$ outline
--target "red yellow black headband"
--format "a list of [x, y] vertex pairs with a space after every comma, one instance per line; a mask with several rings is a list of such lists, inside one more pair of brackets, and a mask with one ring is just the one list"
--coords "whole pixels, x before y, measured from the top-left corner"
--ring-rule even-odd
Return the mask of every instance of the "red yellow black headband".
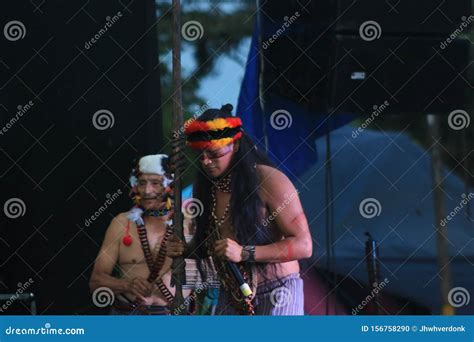
[[202, 149], [219, 148], [234, 142], [242, 136], [242, 123], [240, 118], [236, 117], [232, 117], [230, 118], [219, 118], [208, 121], [195, 120], [191, 122], [186, 123], [185, 133], [187, 136], [187, 145], [195, 149]]

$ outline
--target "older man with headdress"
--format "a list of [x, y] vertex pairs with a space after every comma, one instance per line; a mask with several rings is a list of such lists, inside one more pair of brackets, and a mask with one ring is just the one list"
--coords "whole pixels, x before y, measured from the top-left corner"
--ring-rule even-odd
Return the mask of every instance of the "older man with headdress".
[[[145, 156], [139, 159], [130, 176], [131, 194], [135, 205], [131, 210], [120, 214], [113, 219], [106, 232], [104, 240], [95, 263], [90, 282], [91, 291], [104, 286], [115, 293], [115, 301], [113, 305], [112, 313], [119, 314], [152, 314], [163, 315], [170, 314], [170, 306], [174, 296], [174, 287], [170, 287], [172, 259], [166, 256], [166, 247], [167, 241], [172, 233], [170, 227], [172, 211], [171, 190], [169, 186], [172, 181], [172, 176], [167, 170], [168, 156], [161, 154]], [[116, 266], [119, 273], [117, 277], [112, 274]]]
[[[217, 271], [221, 284], [217, 314], [264, 315], [304, 315], [303, 287], [298, 260], [310, 257], [312, 253], [312, 241], [307, 221], [300, 202], [297, 191], [289, 179], [272, 165], [243, 130], [240, 118], [231, 115], [232, 105], [226, 105], [219, 109], [209, 109], [195, 120], [186, 124], [187, 145], [196, 151], [199, 171], [193, 187], [193, 198], [203, 204], [203, 213], [196, 218], [196, 228], [193, 241], [188, 246], [174, 237], [168, 242], [168, 256], [183, 255], [187, 258], [197, 258], [201, 267], [212, 261]], [[250, 283], [250, 291], [244, 287]]]

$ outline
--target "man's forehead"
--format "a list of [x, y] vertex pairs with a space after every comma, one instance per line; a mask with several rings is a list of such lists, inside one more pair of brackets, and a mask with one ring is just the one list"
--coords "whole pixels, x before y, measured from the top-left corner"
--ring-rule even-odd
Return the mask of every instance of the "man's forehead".
[[207, 152], [212, 153], [223, 151], [225, 151], [234, 146], [232, 145], [234, 144], [229, 144], [222, 147], [218, 148], [212, 148], [206, 149], [203, 151]]
[[163, 180], [163, 176], [158, 174], [144, 173], [143, 173], [139, 175], [138, 179], [143, 180]]

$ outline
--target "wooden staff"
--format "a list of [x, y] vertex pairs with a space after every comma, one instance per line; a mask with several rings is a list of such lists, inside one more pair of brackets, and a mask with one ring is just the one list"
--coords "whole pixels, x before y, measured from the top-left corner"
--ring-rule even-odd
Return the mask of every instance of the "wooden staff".
[[[184, 124], [182, 102], [181, 70], [181, 62], [180, 53], [181, 47], [180, 0], [172, 0], [172, 54], [173, 58], [172, 63], [173, 88], [172, 101], [173, 101], [172, 112], [173, 128], [174, 132], [178, 132]], [[173, 314], [184, 315], [187, 313], [183, 306], [184, 300], [182, 290], [182, 286], [185, 282], [185, 262], [183, 257], [177, 257], [173, 259], [171, 285], [175, 287], [175, 297], [173, 303]], [[182, 206], [182, 199], [181, 194], [182, 186], [182, 170], [176, 166], [174, 177], [174, 208], [173, 221], [174, 231], [177, 237], [184, 241]], [[179, 135], [178, 133], [173, 145], [174, 152], [178, 154], [183, 152], [179, 150]]]

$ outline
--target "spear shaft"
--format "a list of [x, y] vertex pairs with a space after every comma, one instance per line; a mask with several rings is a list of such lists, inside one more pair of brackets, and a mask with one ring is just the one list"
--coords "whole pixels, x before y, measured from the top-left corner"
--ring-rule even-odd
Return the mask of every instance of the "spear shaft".
[[[183, 115], [182, 98], [181, 71], [181, 45], [180, 0], [172, 0], [172, 75], [173, 79], [172, 112], [173, 128], [174, 132], [179, 132], [184, 123]], [[182, 290], [182, 286], [185, 282], [185, 262], [183, 257], [178, 257], [173, 259], [172, 268], [172, 276], [171, 285], [175, 287], [175, 298], [173, 302], [173, 313], [182, 315], [186, 314], [186, 310], [182, 310], [184, 301]], [[182, 170], [176, 166], [174, 177], [174, 208], [173, 221], [174, 231], [178, 238], [184, 241], [182, 206]], [[178, 141], [173, 145], [174, 153], [182, 153], [178, 147]], [[177, 139], [175, 136], [173, 139]]]

